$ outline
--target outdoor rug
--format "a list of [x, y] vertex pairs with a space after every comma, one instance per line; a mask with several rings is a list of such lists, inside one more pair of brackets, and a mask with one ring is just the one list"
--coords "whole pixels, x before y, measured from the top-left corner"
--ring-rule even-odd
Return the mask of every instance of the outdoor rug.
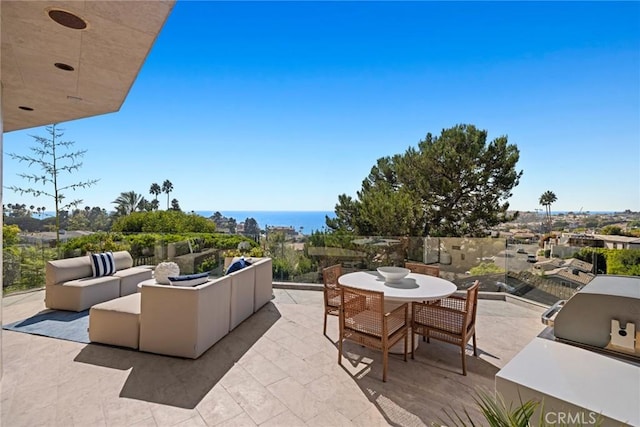
[[85, 310], [81, 312], [76, 312], [57, 310], [48, 310], [26, 319], [19, 321], [3, 325], [3, 329], [8, 330], [44, 336], [72, 341], [83, 343], [89, 343], [88, 329], [89, 321], [89, 310]]

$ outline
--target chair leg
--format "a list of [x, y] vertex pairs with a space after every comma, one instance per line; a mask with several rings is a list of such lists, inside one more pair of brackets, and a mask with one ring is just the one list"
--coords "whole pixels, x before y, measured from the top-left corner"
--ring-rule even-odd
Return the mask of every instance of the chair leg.
[[[408, 342], [408, 330], [406, 335], [405, 333], [404, 340], [404, 360], [406, 363], [407, 359], [407, 355], [408, 349], [407, 350]], [[412, 358], [413, 356], [413, 344], [411, 349], [412, 353]], [[412, 345], [413, 343], [413, 339], [411, 343]]]
[[463, 368], [463, 375], [465, 376], [467, 375], [466, 366], [466, 350], [465, 352], [466, 343], [461, 346], [462, 368]]
[[328, 315], [326, 311], [325, 311], [324, 316], [324, 320], [323, 333], [326, 337], [326, 335], [327, 319]]
[[343, 339], [343, 335], [341, 330], [339, 336], [338, 351], [338, 363], [341, 367], [342, 365], [341, 361], [342, 357]]
[[388, 355], [388, 348], [387, 348], [383, 350], [383, 382], [386, 382], [387, 375]]
[[474, 353], [473, 353], [477, 358], [477, 352], [476, 339], [476, 335], [474, 331], [473, 338], [473, 347]]
[[411, 358], [414, 359], [414, 349], [415, 345], [414, 344], [415, 338], [415, 334], [413, 330], [413, 329], [410, 330], [411, 334]]

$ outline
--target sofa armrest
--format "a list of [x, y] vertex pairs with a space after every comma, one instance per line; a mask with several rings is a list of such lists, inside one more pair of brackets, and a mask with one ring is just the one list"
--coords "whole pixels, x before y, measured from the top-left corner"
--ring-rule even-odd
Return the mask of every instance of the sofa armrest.
[[234, 272], [226, 276], [231, 278], [231, 293], [230, 330], [232, 330], [254, 313], [255, 276], [256, 268], [252, 265]]
[[71, 258], [48, 261], [45, 268], [46, 274], [46, 278], [45, 280], [46, 286], [51, 286], [66, 282], [84, 278], [89, 278], [93, 276], [93, 273], [89, 256], [83, 256]]
[[141, 351], [185, 357], [191, 357], [193, 353], [193, 347], [196, 340], [197, 324], [196, 326], [197, 302], [197, 291], [192, 288], [180, 289], [162, 285], [149, 285], [143, 284], [141, 288], [140, 343], [139, 347]]
[[255, 262], [254, 261], [255, 275], [254, 312], [257, 311], [272, 299], [273, 293], [273, 283], [272, 262], [272, 258], [263, 258]]
[[230, 279], [225, 277], [220, 279], [210, 281], [195, 287], [178, 287], [163, 285], [145, 284], [141, 286], [140, 342], [140, 350], [155, 353], [196, 359], [229, 331]]

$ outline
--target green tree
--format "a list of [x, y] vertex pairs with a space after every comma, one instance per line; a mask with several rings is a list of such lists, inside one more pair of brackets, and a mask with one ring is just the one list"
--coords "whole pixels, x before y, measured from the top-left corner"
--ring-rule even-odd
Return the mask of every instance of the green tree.
[[174, 199], [171, 200], [171, 206], [170, 210], [177, 211], [181, 211], [180, 205], [178, 200], [174, 198]]
[[541, 195], [539, 199], [539, 204], [545, 207], [547, 222], [548, 231], [551, 232], [551, 204], [557, 201], [557, 197], [553, 192], [548, 190]]
[[69, 151], [76, 142], [70, 141], [64, 141], [60, 139], [64, 134], [62, 130], [57, 128], [57, 124], [53, 124], [45, 128], [50, 136], [46, 137], [32, 135], [37, 145], [30, 148], [32, 155], [24, 155], [9, 153], [10, 158], [26, 162], [29, 166], [36, 165], [41, 169], [42, 173], [25, 174], [17, 174], [21, 177], [35, 184], [42, 184], [41, 188], [11, 186], [7, 188], [21, 194], [30, 194], [36, 197], [44, 196], [53, 198], [55, 206], [55, 218], [56, 244], [60, 243], [60, 212], [82, 203], [81, 199], [73, 200], [63, 205], [64, 195], [65, 190], [74, 190], [90, 187], [96, 184], [98, 180], [88, 180], [64, 185], [59, 178], [59, 174], [66, 173], [72, 175], [82, 167], [83, 163], [79, 160], [88, 150]]
[[76, 209], [72, 211], [72, 212], [69, 218], [68, 224], [68, 228], [72, 230], [90, 230], [90, 224], [87, 212], [83, 210]]
[[150, 211], [154, 210], [153, 207], [152, 202], [147, 200], [145, 197], [142, 197], [138, 205], [137, 211]]
[[624, 235], [622, 228], [619, 226], [611, 225], [607, 225], [601, 229], [600, 233], [606, 235]]
[[162, 193], [162, 189], [159, 184], [156, 183], [152, 183], [150, 187], [149, 193], [154, 196], [154, 199], [155, 203], [152, 202], [152, 206], [154, 210], [157, 210], [159, 205], [158, 200], [158, 196]]
[[259, 236], [260, 234], [260, 228], [257, 222], [254, 218], [246, 218], [245, 220], [244, 233], [245, 235], [254, 236]]
[[126, 216], [139, 209], [141, 203], [143, 199], [142, 195], [137, 193], [134, 191], [130, 191], [126, 192], [122, 192], [112, 203], [117, 205], [116, 207], [116, 211], [118, 215]]
[[162, 185], [162, 192], [163, 192], [167, 194], [167, 210], [169, 210], [170, 206], [169, 197], [172, 190], [173, 192], [173, 185], [169, 180], [165, 180]]
[[440, 136], [434, 136], [429, 132], [416, 148], [410, 146], [405, 153], [379, 159], [357, 193], [356, 199], [340, 194], [335, 210], [335, 218], [326, 218], [326, 224], [332, 230], [338, 230], [363, 235], [374, 235], [455, 236], [483, 234], [486, 229], [516, 217], [507, 215], [509, 205], [506, 201], [511, 195], [511, 191], [519, 182], [522, 172], [515, 169], [520, 154], [516, 146], [508, 143], [506, 136], [501, 136], [487, 143], [487, 131], [477, 129], [472, 125], [458, 125], [452, 128], [443, 130]]

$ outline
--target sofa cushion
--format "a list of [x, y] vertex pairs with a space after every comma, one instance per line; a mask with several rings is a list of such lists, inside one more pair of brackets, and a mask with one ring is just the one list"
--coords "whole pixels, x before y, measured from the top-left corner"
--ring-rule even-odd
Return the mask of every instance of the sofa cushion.
[[109, 276], [114, 274], [116, 270], [115, 261], [112, 252], [104, 252], [106, 253], [90, 254], [93, 277]]
[[115, 266], [117, 271], [122, 270], [133, 267], [133, 259], [130, 253], [126, 251], [117, 251], [113, 252], [114, 262], [115, 260]]
[[168, 277], [169, 280], [172, 286], [181, 286], [185, 287], [194, 286], [204, 283], [208, 280], [209, 272], [201, 273], [186, 275], [176, 276], [172, 276]]

